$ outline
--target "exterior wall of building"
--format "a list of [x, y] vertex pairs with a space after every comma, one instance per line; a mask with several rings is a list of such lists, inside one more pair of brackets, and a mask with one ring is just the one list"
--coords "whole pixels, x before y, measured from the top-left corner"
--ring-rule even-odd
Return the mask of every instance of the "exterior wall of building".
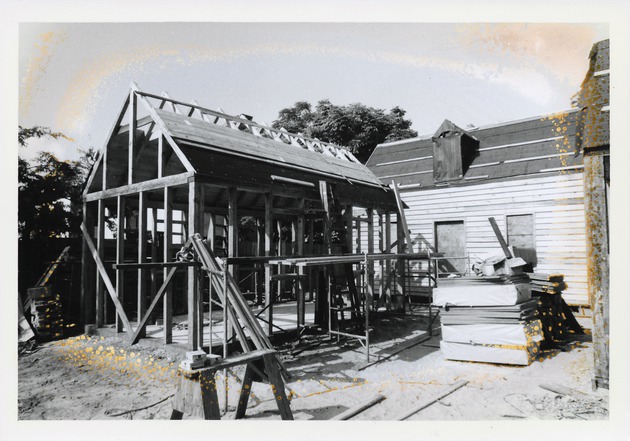
[[494, 217], [503, 235], [507, 238], [506, 223], [507, 215], [533, 214], [534, 238], [537, 255], [536, 273], [564, 273], [568, 289], [562, 293], [567, 303], [574, 305], [587, 305], [586, 274], [586, 251], [583, 174], [576, 173], [500, 182], [491, 182], [470, 186], [455, 186], [402, 192], [402, 198], [409, 207], [405, 212], [414, 243], [414, 251], [435, 246], [435, 222], [464, 221], [467, 252], [471, 265], [476, 257], [482, 258], [491, 254], [501, 254], [501, 250], [488, 219]]

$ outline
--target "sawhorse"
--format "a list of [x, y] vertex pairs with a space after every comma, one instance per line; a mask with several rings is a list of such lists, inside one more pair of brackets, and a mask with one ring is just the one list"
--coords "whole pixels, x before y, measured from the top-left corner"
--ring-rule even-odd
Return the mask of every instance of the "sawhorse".
[[175, 397], [171, 419], [182, 419], [185, 409], [194, 409], [198, 404], [200, 395], [204, 419], [215, 420], [221, 420], [215, 377], [216, 372], [239, 365], [246, 364], [246, 368], [236, 412], [235, 419], [244, 418], [251, 391], [253, 381], [262, 382], [265, 378], [269, 381], [277, 405], [283, 420], [294, 420], [288, 399], [285, 393], [284, 384], [276, 359], [276, 351], [272, 349], [262, 349], [227, 358], [214, 365], [190, 371], [181, 369], [179, 371], [181, 376], [179, 389]]

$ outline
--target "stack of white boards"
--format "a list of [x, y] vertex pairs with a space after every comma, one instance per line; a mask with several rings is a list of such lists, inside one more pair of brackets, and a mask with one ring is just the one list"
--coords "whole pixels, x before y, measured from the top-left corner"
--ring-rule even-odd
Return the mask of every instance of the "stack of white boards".
[[531, 298], [531, 287], [528, 276], [522, 274], [511, 276], [467, 277], [440, 280], [439, 286], [433, 290], [434, 304], [440, 307], [441, 327], [442, 333], [441, 350], [445, 358], [453, 360], [482, 362], [517, 365], [528, 365], [540, 355], [540, 344], [543, 339], [541, 322], [538, 318], [537, 300]]

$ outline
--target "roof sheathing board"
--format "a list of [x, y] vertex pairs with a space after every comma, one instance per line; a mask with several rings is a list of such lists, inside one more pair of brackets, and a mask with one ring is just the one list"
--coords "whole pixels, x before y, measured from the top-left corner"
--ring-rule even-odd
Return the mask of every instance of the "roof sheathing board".
[[[217, 148], [227, 153], [247, 156], [253, 159], [258, 159], [276, 162], [280, 167], [284, 164], [299, 167], [305, 170], [321, 173], [341, 179], [347, 178], [354, 181], [373, 186], [380, 182], [369, 169], [361, 164], [342, 160], [295, 146], [245, 133], [182, 115], [156, 109], [157, 114], [163, 121], [173, 138], [186, 140], [211, 148]], [[196, 163], [192, 166], [197, 168]]]

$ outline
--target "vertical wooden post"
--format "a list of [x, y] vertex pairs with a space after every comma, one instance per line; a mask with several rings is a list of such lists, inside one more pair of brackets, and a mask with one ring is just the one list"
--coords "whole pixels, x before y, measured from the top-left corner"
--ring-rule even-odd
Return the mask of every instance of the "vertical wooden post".
[[164, 161], [164, 137], [161, 133], [158, 138], [158, 161], [157, 170], [158, 178], [162, 178], [164, 175], [164, 170], [165, 166]]
[[346, 242], [347, 252], [353, 252], [353, 205], [347, 205], [344, 212], [344, 220], [346, 232]]
[[[190, 349], [196, 349], [203, 344], [202, 340], [203, 334], [203, 321], [200, 321], [200, 316], [203, 312], [200, 308], [200, 289], [197, 273], [198, 269], [193, 266], [188, 268], [187, 288], [188, 294], [187, 298], [188, 306], [188, 345]], [[188, 216], [187, 220], [188, 224], [187, 232], [188, 238], [197, 232], [201, 232], [203, 228], [202, 219], [203, 221], [203, 189], [198, 182], [192, 181], [189, 185]]]
[[[264, 265], [255, 264], [256, 290], [256, 303], [260, 305], [264, 303]], [[256, 252], [256, 256], [263, 256], [265, 253], [264, 227], [261, 219], [257, 217], [256, 222], [256, 237], [257, 243]]]
[[355, 246], [353, 252], [357, 254], [361, 254], [362, 229], [362, 224], [361, 220], [357, 218], [355, 221], [356, 229], [357, 232], [355, 240]]
[[[146, 262], [147, 220], [147, 193], [142, 190], [139, 194], [138, 217], [138, 263], [142, 263]], [[139, 325], [146, 310], [146, 283], [145, 278], [146, 270], [140, 267], [137, 271], [138, 275], [137, 288], [137, 319]], [[143, 338], [146, 334], [145, 330], [140, 331], [140, 338]]]
[[[117, 225], [116, 248], [116, 262], [119, 264], [124, 263], [125, 247], [125, 212], [126, 200], [124, 196], [120, 195], [117, 198]], [[124, 306], [124, 269], [116, 269], [116, 292], [119, 302]], [[123, 332], [124, 329], [120, 314], [116, 313], [115, 328], [118, 333]]]
[[[103, 261], [104, 253], [104, 222], [105, 214], [104, 201], [100, 198], [97, 203], [97, 234], [96, 241], [99, 258]], [[105, 319], [105, 309], [104, 284], [100, 276], [97, 275], [96, 282], [96, 325], [98, 329], [103, 326]]]
[[[366, 278], [367, 282], [366, 303], [366, 314], [369, 314], [373, 307], [374, 287], [374, 260], [369, 260], [365, 269], [367, 272]], [[372, 208], [367, 208], [367, 229], [368, 227], [367, 235], [368, 247], [367, 254], [374, 254], [374, 212]]]
[[130, 94], [129, 111], [129, 132], [128, 155], [128, 184], [133, 184], [135, 175], [134, 171], [135, 147], [135, 134], [137, 126], [137, 98], [135, 92], [132, 91]]
[[[405, 233], [401, 215], [397, 213], [397, 251], [399, 254], [406, 252]], [[405, 289], [405, 285], [404, 281], [405, 275], [405, 264], [404, 259], [398, 259], [397, 264], [398, 268], [397, 275], [397, 294], [404, 295], [406, 294]]]
[[[282, 232], [283, 220], [279, 218], [275, 222], [277, 229], [278, 238], [277, 255], [280, 256], [284, 255], [283, 249]], [[277, 299], [282, 299], [282, 292], [283, 280], [279, 279], [276, 286], [277, 292], [276, 290]], [[277, 265], [277, 273], [281, 275], [284, 271], [283, 265]]]
[[[173, 192], [170, 187], [164, 187], [164, 229], [163, 252], [163, 261], [168, 262], [172, 260], [171, 252], [173, 239], [172, 218], [172, 198]], [[173, 315], [172, 302], [172, 284], [169, 284], [166, 290], [163, 301], [164, 344], [168, 344], [172, 343], [172, 319]], [[168, 269], [164, 267], [164, 280], [167, 277]]]
[[[88, 246], [85, 239], [82, 244], [82, 266], [81, 289], [81, 320], [84, 325], [93, 325], [96, 323], [95, 318], [95, 286], [94, 277], [97, 276], [94, 262]], [[84, 222], [88, 231], [93, 231], [94, 225], [93, 204], [83, 203]]]
[[[266, 310], [265, 314], [267, 323], [267, 335], [271, 335], [273, 331], [272, 325], [273, 319], [273, 297], [271, 282], [271, 268], [270, 264], [266, 262], [265, 264], [265, 306]], [[265, 256], [271, 256], [272, 251], [273, 229], [273, 218], [272, 213], [273, 197], [271, 193], [265, 193]]]
[[[238, 247], [239, 239], [238, 232], [240, 221], [239, 223], [238, 204], [238, 193], [236, 187], [230, 187], [228, 190], [228, 215], [227, 219], [228, 225], [228, 247], [227, 254], [228, 258], [234, 257], [238, 257]], [[228, 268], [237, 284], [239, 279], [238, 274], [238, 265], [230, 265]], [[227, 339], [232, 338], [233, 334], [233, 330], [232, 326], [228, 326], [227, 331]]]
[[604, 158], [601, 154], [587, 152], [584, 157], [585, 170], [584, 174], [586, 227], [587, 235], [587, 278], [589, 299], [592, 311], [593, 327], [594, 377], [593, 382], [593, 388], [609, 388], [609, 277], [609, 246], [606, 191]]
[[[157, 207], [151, 207], [152, 217], [152, 223], [151, 234], [152, 238], [151, 247], [151, 262], [154, 263], [158, 262], [158, 258], [157, 227], [158, 222]], [[158, 282], [157, 277], [157, 269], [150, 269], [150, 288], [149, 292], [151, 298], [157, 291], [157, 286]], [[153, 319], [154, 317], [150, 318]]]
[[[298, 277], [296, 285], [297, 290], [296, 294], [297, 302], [297, 324], [298, 336], [300, 335], [301, 329], [299, 329], [305, 325], [305, 301], [304, 278], [304, 267], [300, 266], [298, 268]], [[305, 222], [304, 213], [305, 199], [301, 197], [298, 201], [298, 208], [300, 212], [295, 222], [295, 231], [294, 240], [296, 243], [296, 247], [295, 251], [298, 256], [304, 256], [304, 227], [305, 229], [304, 220]]]
[[[308, 221], [309, 235], [309, 245], [307, 249], [307, 254], [311, 255], [315, 254], [314, 233], [314, 220], [311, 216]], [[314, 292], [316, 288], [316, 281], [313, 276], [314, 272], [313, 267], [309, 266], [307, 270], [308, 274], [308, 281], [309, 293], [308, 300], [313, 301]]]
[[[391, 232], [391, 213], [386, 211], [385, 216], [385, 253], [391, 253], [392, 249]], [[382, 283], [391, 277], [392, 269], [392, 263], [389, 258], [385, 263], [385, 272], [386, 276], [382, 276], [381, 284]], [[388, 283], [385, 292], [387, 309], [389, 310], [391, 303], [391, 283]]]

